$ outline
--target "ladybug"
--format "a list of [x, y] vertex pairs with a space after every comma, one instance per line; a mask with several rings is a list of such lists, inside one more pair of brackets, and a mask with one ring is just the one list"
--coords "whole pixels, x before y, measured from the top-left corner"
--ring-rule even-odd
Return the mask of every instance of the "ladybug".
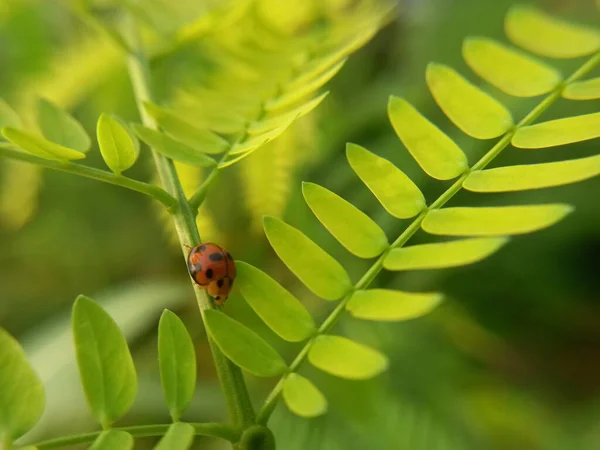
[[230, 253], [223, 248], [213, 243], [203, 243], [190, 249], [187, 260], [189, 274], [198, 285], [207, 290], [208, 294], [213, 297], [217, 306], [222, 305], [227, 299], [232, 288], [236, 273], [235, 263]]

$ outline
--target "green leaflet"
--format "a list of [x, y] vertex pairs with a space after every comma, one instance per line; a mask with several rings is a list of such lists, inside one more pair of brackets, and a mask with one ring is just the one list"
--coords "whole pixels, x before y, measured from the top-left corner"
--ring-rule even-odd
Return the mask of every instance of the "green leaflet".
[[391, 290], [378, 289], [356, 291], [346, 306], [347, 310], [355, 317], [368, 320], [383, 321], [402, 321], [417, 318], [427, 314], [437, 307], [443, 301], [443, 295], [440, 293], [414, 293]]
[[600, 77], [590, 79], [568, 84], [562, 92], [562, 97], [573, 100], [587, 100], [600, 98]]
[[550, 204], [544, 205], [509, 206], [505, 207], [462, 207], [439, 209], [430, 211], [422, 222], [422, 229], [431, 234], [454, 236], [493, 236], [519, 234], [527, 233], [548, 227], [561, 220], [573, 210], [572, 206], [564, 204]]
[[371, 219], [353, 205], [334, 193], [314, 183], [302, 182], [302, 192], [308, 205], [319, 220], [338, 241], [350, 252], [362, 258], [372, 258], [381, 254], [389, 245], [387, 238], [383, 230]]
[[257, 122], [252, 122], [250, 126], [248, 127], [247, 132], [250, 136], [260, 135], [280, 127], [288, 122], [293, 121], [309, 113], [317, 107], [327, 96], [330, 92], [325, 92], [316, 97], [292, 110], [292, 111], [282, 114], [275, 115], [274, 117], [266, 117]]
[[235, 364], [253, 374], [260, 377], [270, 377], [280, 375], [287, 370], [287, 366], [279, 354], [265, 341], [256, 333], [232, 318], [217, 310], [208, 310], [204, 312], [207, 331], [224, 354]]
[[272, 100], [268, 101], [265, 105], [265, 110], [268, 112], [278, 111], [292, 106], [322, 86], [335, 76], [347, 61], [344, 59], [333, 66], [326, 71], [316, 76], [315, 78], [307, 80], [304, 84], [294, 83], [292, 87], [284, 86], [282, 95]]
[[523, 52], [508, 47], [496, 41], [487, 38], [477, 37], [471, 37], [464, 41], [462, 50], [464, 58], [473, 71], [491, 84], [507, 94], [519, 97], [528, 97], [541, 95], [552, 91], [560, 82], [562, 78], [558, 71], [539, 60]]
[[544, 188], [578, 182], [596, 176], [600, 174], [600, 154], [589, 157], [571, 160], [528, 165], [511, 166], [471, 172], [463, 184], [464, 189], [476, 192], [505, 192]]
[[512, 139], [512, 143], [515, 147], [524, 148], [543, 148], [557, 146], [591, 139], [600, 137], [600, 113], [589, 114], [548, 121], [529, 126], [525, 126], [517, 129]]
[[179, 141], [203, 153], [210, 154], [217, 154], [222, 153], [229, 148], [229, 143], [223, 138], [209, 130], [199, 128], [193, 125], [169, 111], [147, 102], [144, 106], [147, 113], [152, 116], [163, 130]]
[[505, 20], [505, 31], [510, 40], [521, 47], [534, 53], [555, 58], [573, 58], [590, 54], [600, 49], [600, 33], [593, 29], [580, 25], [573, 24], [563, 20], [555, 18], [532, 6], [519, 5], [511, 8], [508, 13]]
[[82, 152], [87, 152], [91, 146], [91, 141], [89, 136], [81, 124], [73, 117], [65, 111], [52, 103], [44, 99], [38, 99], [37, 108], [37, 118], [38, 124], [42, 133], [46, 139], [62, 146]]
[[383, 265], [385, 269], [395, 271], [406, 270], [438, 269], [461, 266], [474, 263], [482, 260], [494, 253], [507, 243], [509, 239], [501, 237], [502, 238], [476, 238], [437, 243], [416, 245], [407, 247], [393, 249], [384, 260]]
[[312, 365], [330, 374], [341, 378], [354, 379], [368, 379], [374, 377], [387, 369], [388, 363], [387, 358], [379, 352], [371, 348], [353, 341], [344, 337], [328, 335], [320, 335], [315, 340], [308, 353], [308, 359]]
[[258, 149], [270, 141], [273, 140], [282, 134], [294, 121], [296, 117], [294, 117], [283, 122], [278, 126], [266, 132], [249, 137], [234, 145], [228, 155], [235, 155], [249, 152]]
[[154, 450], [186, 450], [190, 448], [195, 438], [195, 429], [191, 424], [179, 422], [175, 422], [170, 426], [167, 432], [157, 445], [154, 448]]
[[132, 436], [128, 432], [117, 430], [106, 430], [100, 434], [91, 447], [90, 450], [129, 450], [133, 449], [134, 441]]
[[460, 148], [445, 134], [425, 117], [407, 101], [399, 97], [391, 96], [388, 103], [388, 115], [394, 129], [404, 145], [424, 171], [431, 177], [442, 180], [452, 179], [463, 173], [468, 166], [467, 158]]
[[427, 67], [426, 74], [426, 80], [430, 90], [437, 104], [454, 124], [468, 135], [478, 139], [489, 139], [497, 137], [503, 134], [513, 126], [513, 121], [510, 112], [498, 101], [469, 82], [453, 69], [441, 64], [430, 63]]
[[161, 380], [167, 406], [174, 421], [178, 421], [184, 411], [189, 405], [194, 394], [196, 383], [196, 360], [193, 342], [185, 326], [179, 317], [169, 310], [165, 310], [160, 318], [158, 332], [158, 349]]
[[30, 430], [38, 421], [44, 410], [45, 404], [45, 397], [44, 388], [39, 378], [30, 365], [23, 350], [17, 341], [1, 327], [0, 329], [0, 442], [7, 440], [11, 441], [20, 437]]
[[283, 389], [283, 399], [290, 410], [295, 414], [302, 417], [309, 418], [315, 417], [324, 414], [327, 410], [327, 402], [324, 396], [315, 386], [312, 382], [296, 373], [291, 373], [285, 378]]
[[419, 188], [399, 169], [386, 159], [382, 158], [355, 144], [348, 143], [346, 149], [346, 155], [350, 165], [355, 172], [377, 198], [385, 209], [393, 216], [399, 218], [411, 218], [420, 213], [425, 208], [425, 200]]
[[97, 138], [102, 156], [107, 165], [114, 173], [118, 174], [130, 168], [136, 161], [139, 155], [139, 149], [136, 145], [132, 137], [124, 126], [116, 119], [106, 114], [102, 114], [99, 119], [97, 125]]
[[104, 427], [108, 426], [127, 412], [134, 400], [137, 393], [137, 376], [131, 355], [126, 340], [115, 322], [100, 306], [90, 299], [84, 296], [79, 296], [74, 303], [72, 318], [72, 326], [75, 342], [76, 355], [83, 389], [90, 407], [95, 417]]
[[132, 127], [140, 139], [159, 153], [167, 157], [187, 164], [208, 167], [216, 165], [216, 161], [199, 150], [176, 140], [161, 132], [136, 124]]
[[[337, 300], [347, 293], [352, 287], [350, 279], [344, 268], [333, 258], [316, 244], [297, 229], [276, 218], [267, 216], [264, 220], [264, 227], [266, 235], [272, 247], [284, 263], [305, 285], [319, 297], [329, 300]], [[302, 249], [301, 253], [298, 249]]]
[[252, 266], [242, 261], [236, 261], [237, 274], [236, 283], [241, 293], [252, 308], [271, 329], [283, 339], [292, 342], [303, 341], [312, 335], [316, 330], [313, 318], [302, 304], [289, 292], [267, 274]]
[[[22, 124], [21, 120], [17, 113], [0, 97], [0, 130], [6, 127], [17, 128], [21, 128]], [[3, 137], [0, 135], [0, 139]]]
[[82, 159], [86, 157], [84, 153], [71, 149], [49, 141], [31, 132], [9, 127], [6, 127], [1, 130], [5, 138], [25, 151], [41, 158], [61, 162], [66, 162], [72, 160]]

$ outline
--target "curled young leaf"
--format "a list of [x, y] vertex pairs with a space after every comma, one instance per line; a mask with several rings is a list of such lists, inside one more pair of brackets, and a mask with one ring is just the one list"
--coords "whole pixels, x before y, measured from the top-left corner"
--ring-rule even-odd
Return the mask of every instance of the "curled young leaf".
[[118, 174], [130, 168], [136, 161], [139, 154], [139, 150], [136, 146], [132, 137], [124, 126], [116, 119], [106, 114], [102, 114], [99, 119], [97, 125], [97, 137], [101, 153], [107, 165], [114, 173]]
[[44, 410], [45, 404], [45, 397], [44, 388], [39, 378], [30, 365], [23, 350], [17, 341], [0, 327], [0, 442], [7, 440], [12, 441], [22, 436], [37, 423]]
[[109, 425], [124, 415], [132, 404], [137, 393], [137, 376], [131, 355], [124, 336], [115, 321], [94, 301], [84, 296], [79, 296], [75, 302], [72, 314], [72, 326], [75, 342], [75, 347], [78, 366], [83, 389], [89, 405], [96, 419], [105, 427]]
[[300, 301], [267, 274], [252, 266], [242, 261], [236, 261], [237, 274], [236, 283], [241, 293], [252, 308], [271, 329], [283, 339], [292, 342], [305, 340], [316, 331], [315, 323], [312, 317]]
[[73, 117], [68, 113], [54, 104], [44, 99], [38, 99], [38, 124], [43, 135], [50, 141], [65, 147], [73, 149], [82, 152], [87, 152], [91, 146], [91, 141], [89, 136], [81, 124]]
[[239, 322], [216, 310], [208, 310], [204, 312], [207, 331], [224, 354], [235, 364], [253, 374], [260, 377], [270, 377], [280, 375], [287, 369], [287, 365], [275, 349], [257, 334]]

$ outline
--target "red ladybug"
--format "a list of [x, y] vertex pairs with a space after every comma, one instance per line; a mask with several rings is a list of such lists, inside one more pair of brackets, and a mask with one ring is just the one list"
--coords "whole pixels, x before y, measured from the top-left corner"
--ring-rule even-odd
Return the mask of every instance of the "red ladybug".
[[222, 305], [226, 300], [232, 288], [236, 273], [235, 263], [230, 253], [223, 248], [213, 243], [204, 243], [191, 248], [187, 260], [188, 270], [191, 276], [198, 285], [206, 289], [209, 294], [213, 297], [217, 306]]

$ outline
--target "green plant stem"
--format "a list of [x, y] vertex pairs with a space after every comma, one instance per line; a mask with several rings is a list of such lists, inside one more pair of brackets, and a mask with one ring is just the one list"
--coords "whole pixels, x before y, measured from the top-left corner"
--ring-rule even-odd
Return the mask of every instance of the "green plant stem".
[[[241, 430], [226, 424], [214, 423], [189, 423], [195, 428], [195, 435], [218, 437], [231, 442], [237, 442], [241, 434]], [[90, 443], [94, 441], [103, 431], [94, 432], [52, 439], [32, 444], [40, 450], [52, 449], [67, 446]], [[135, 437], [163, 436], [167, 432], [171, 424], [158, 424], [156, 425], [149, 425], [113, 428], [113, 430], [125, 431]]]
[[[255, 415], [241, 370], [225, 357], [213, 340], [208, 335], [208, 341], [210, 345], [217, 372], [232, 422], [238, 426], [246, 426], [254, 423]], [[161, 181], [165, 189], [177, 199], [179, 207], [172, 215], [184, 257], [187, 257], [187, 245], [192, 246], [200, 243], [200, 237], [195, 220], [195, 216], [185, 196], [173, 163], [171, 160], [152, 150], [154, 161]], [[158, 129], [157, 124], [151, 116], [144, 110], [144, 103], [152, 101], [149, 78], [148, 62], [142, 50], [136, 24], [133, 18], [127, 14], [125, 28], [130, 47], [133, 51], [128, 58], [128, 69], [132, 85], [142, 122], [147, 128]], [[205, 290], [192, 283], [201, 314], [204, 320], [204, 311], [214, 308]]]
[[346, 305], [356, 290], [364, 289], [368, 287], [383, 268], [383, 262], [392, 249], [401, 247], [419, 230], [424, 219], [430, 210], [442, 208], [448, 201], [462, 189], [464, 182], [472, 170], [480, 170], [484, 168], [504, 150], [510, 143], [516, 129], [530, 124], [542, 114], [559, 98], [566, 84], [576, 81], [588, 73], [600, 63], [600, 53], [596, 53], [563, 83], [558, 86], [513, 128], [505, 133], [500, 139], [482, 158], [463, 174], [427, 208], [419, 214], [398, 238], [386, 249], [349, 292], [345, 295], [337, 306], [325, 320], [319, 328], [317, 333], [306, 343], [289, 367], [289, 371], [278, 382], [269, 394], [257, 416], [258, 424], [266, 424], [276, 405], [283, 388], [286, 377], [297, 370], [301, 363], [305, 360], [314, 341], [318, 336], [326, 333], [335, 325], [345, 309]]
[[121, 175], [117, 175], [111, 172], [78, 164], [67, 162], [63, 163], [55, 161], [43, 159], [33, 155], [13, 149], [11, 144], [5, 145], [0, 143], [0, 157], [16, 160], [33, 164], [47, 168], [77, 175], [101, 181], [133, 190], [149, 196], [157, 200], [170, 209], [177, 207], [177, 200], [171, 195], [160, 187], [147, 183], [135, 180]]

